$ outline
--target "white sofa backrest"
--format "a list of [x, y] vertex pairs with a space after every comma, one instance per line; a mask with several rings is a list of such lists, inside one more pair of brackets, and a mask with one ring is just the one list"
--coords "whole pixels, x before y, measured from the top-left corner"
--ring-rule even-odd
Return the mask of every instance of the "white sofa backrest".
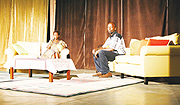
[[130, 56], [130, 48], [125, 48], [126, 54], [128, 56]]
[[39, 57], [40, 55], [40, 43], [38, 42], [29, 42], [17, 41], [17, 45], [18, 44], [24, 48], [28, 53], [28, 55], [31, 55]]
[[47, 47], [48, 43], [44, 43], [46, 42], [42, 43], [41, 42], [41, 47], [40, 52], [41, 50], [41, 55], [45, 54], [44, 53], [47, 49]]

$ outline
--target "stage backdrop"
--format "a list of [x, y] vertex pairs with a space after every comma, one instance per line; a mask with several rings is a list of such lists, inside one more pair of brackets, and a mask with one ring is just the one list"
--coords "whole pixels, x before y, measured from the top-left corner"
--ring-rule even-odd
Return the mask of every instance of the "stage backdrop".
[[48, 6], [48, 0], [0, 0], [0, 58], [1, 58], [0, 62], [0, 66], [1, 66], [5, 63], [6, 59], [5, 50], [6, 48], [10, 48], [12, 43], [13, 44], [19, 41], [38, 42], [46, 42], [47, 38], [47, 34]]
[[60, 31], [62, 39], [67, 43], [70, 50], [70, 54], [77, 68], [86, 69], [95, 69], [93, 60], [92, 55], [92, 49], [104, 43], [108, 36], [107, 27], [108, 22], [115, 22], [117, 26], [117, 31], [125, 38], [126, 47], [129, 47], [129, 43], [132, 38], [141, 39], [148, 37], [160, 35], [166, 35], [171, 34], [175, 32], [180, 32], [180, 20], [179, 15], [180, 9], [178, 5], [180, 2], [179, 0], [57, 0], [56, 11], [56, 30]]

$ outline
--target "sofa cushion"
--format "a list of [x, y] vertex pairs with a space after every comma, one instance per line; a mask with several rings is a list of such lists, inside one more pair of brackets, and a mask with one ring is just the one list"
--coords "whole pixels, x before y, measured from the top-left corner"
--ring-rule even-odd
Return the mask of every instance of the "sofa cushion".
[[137, 55], [135, 56], [128, 56], [128, 62], [129, 64], [133, 64], [140, 65], [142, 61], [141, 56]]
[[141, 40], [141, 41], [137, 50], [136, 55], [140, 55], [141, 48], [144, 46], [147, 46], [148, 40]]
[[128, 58], [127, 60], [128, 56], [124, 55], [118, 55], [120, 56], [116, 56], [115, 61], [119, 63], [128, 63]]
[[169, 42], [169, 40], [165, 40], [155, 39], [149, 39], [148, 43], [146, 44], [149, 46], [167, 46]]
[[37, 56], [31, 55], [16, 55], [14, 56], [15, 60], [17, 58], [37, 58]]
[[33, 55], [39, 57], [40, 55], [40, 43], [38, 42], [29, 42], [17, 41], [17, 45], [18, 44], [24, 48], [28, 53], [28, 55]]
[[14, 44], [12, 44], [13, 49], [20, 55], [28, 55], [28, 53], [23, 47], [16, 43]]
[[122, 63], [127, 64], [127, 63], [132, 64], [138, 64], [138, 66], [141, 62], [141, 56], [136, 55], [132, 56], [120, 55], [118, 56], [116, 56], [116, 60], [114, 60], [118, 63]]
[[166, 38], [168, 38], [168, 39], [173, 41], [175, 45], [180, 44], [180, 38], [178, 34], [179, 33], [175, 33], [167, 36], [163, 36]]
[[43, 55], [47, 49], [47, 47], [48, 43], [44, 43], [46, 42], [42, 43], [41, 42], [41, 47], [40, 54]]
[[179, 33], [175, 33], [170, 35], [164, 36], [157, 36], [148, 38], [144, 38], [147, 40], [152, 39], [164, 40], [168, 40], [172, 41], [175, 45], [180, 44], [180, 38], [178, 34]]
[[130, 55], [136, 55], [139, 45], [141, 41], [137, 39], [131, 39], [130, 44]]

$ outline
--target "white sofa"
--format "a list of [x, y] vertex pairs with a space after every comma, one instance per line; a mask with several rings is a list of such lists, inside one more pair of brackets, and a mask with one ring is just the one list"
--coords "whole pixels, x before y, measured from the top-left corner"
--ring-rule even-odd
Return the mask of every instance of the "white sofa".
[[[17, 41], [17, 43], [15, 44], [17, 44], [23, 48], [27, 53], [27, 54], [22, 53], [20, 54], [17, 53], [13, 48], [9, 48], [5, 50], [5, 54], [7, 55], [7, 61], [4, 66], [6, 69], [7, 67], [5, 66], [7, 66], [9, 61], [15, 58], [41, 58], [41, 55], [45, 52], [47, 48], [46, 47], [48, 43], [33, 42], [29, 42]], [[69, 54], [69, 50], [67, 49], [63, 49], [65, 50], [61, 51], [61, 59], [67, 59], [67, 55]]]
[[132, 55], [132, 50], [130, 46], [130, 48], [126, 48], [126, 55], [124, 55], [116, 56], [116, 58], [113, 62], [109, 62], [110, 71], [120, 72], [121, 73], [121, 77], [124, 78], [124, 75], [128, 75], [142, 77], [144, 78], [144, 84], [148, 84], [148, 79], [154, 77], [180, 77], [180, 45], [168, 45], [166, 46], [145, 46], [141, 47], [140, 51], [140, 55]]

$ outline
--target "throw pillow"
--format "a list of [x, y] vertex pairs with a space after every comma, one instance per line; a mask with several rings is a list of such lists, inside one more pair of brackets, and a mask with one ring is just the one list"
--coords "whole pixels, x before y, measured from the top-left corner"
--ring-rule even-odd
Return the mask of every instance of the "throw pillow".
[[164, 46], [168, 45], [169, 41], [170, 40], [163, 40], [153, 39], [149, 39], [148, 44], [146, 45], [151, 46]]
[[137, 50], [138, 50], [139, 45], [141, 41], [137, 39], [131, 39], [130, 44], [130, 55], [136, 55]]
[[175, 45], [180, 44], [180, 38], [178, 34], [179, 33], [175, 33], [167, 36], [163, 36], [166, 38], [168, 38], [168, 39], [173, 41]]
[[137, 50], [136, 55], [140, 55], [141, 48], [144, 46], [147, 46], [148, 40], [141, 40]]
[[27, 51], [22, 47], [18, 44], [12, 44], [13, 49], [20, 55], [28, 55]]

